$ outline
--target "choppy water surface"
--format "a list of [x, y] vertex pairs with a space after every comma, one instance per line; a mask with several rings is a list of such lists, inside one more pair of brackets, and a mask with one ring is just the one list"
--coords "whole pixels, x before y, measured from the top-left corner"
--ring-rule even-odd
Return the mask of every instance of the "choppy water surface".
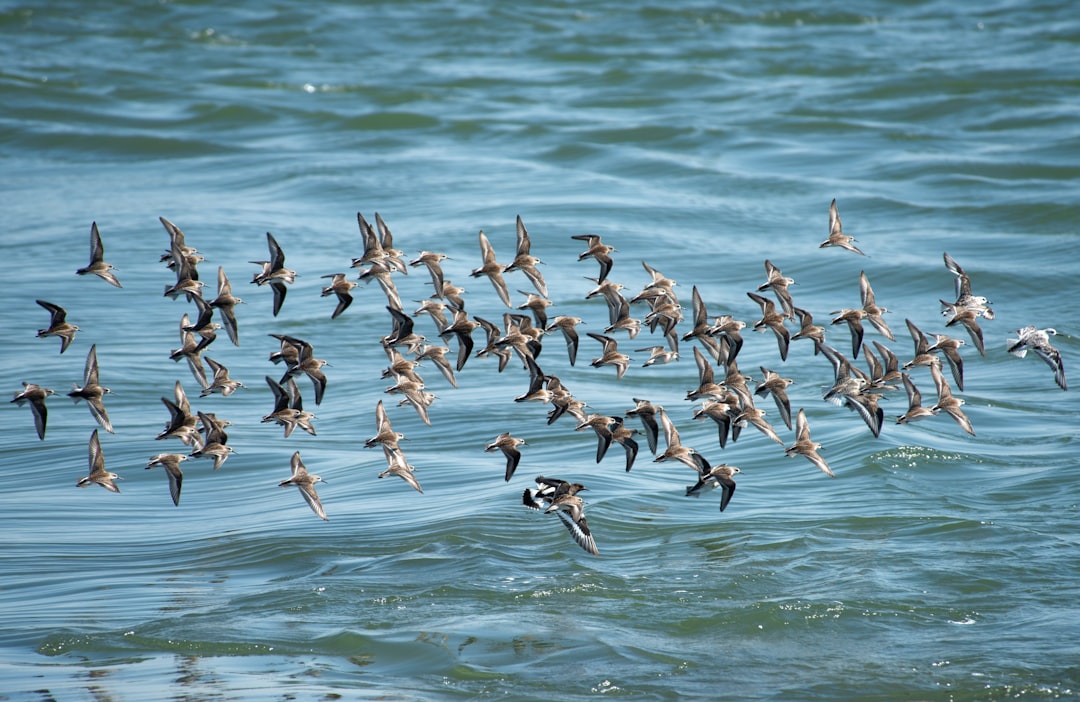
[[[538, 8], [459, 2], [244, 4], [182, 3], [6, 5], [0, 15], [0, 148], [6, 270], [4, 386], [13, 393], [25, 380], [53, 388], [46, 439], [37, 440], [29, 408], [6, 405], [3, 426], [0, 688], [13, 699], [469, 698], [492, 695], [520, 698], [980, 699], [1073, 697], [1080, 685], [1077, 403], [1040, 360], [1007, 355], [1004, 340], [1021, 325], [1051, 326], [1070, 373], [1078, 356], [1075, 268], [1080, 261], [1076, 79], [1080, 22], [1069, 2], [1000, 2], [974, 12], [947, 4], [866, 2], [834, 10], [804, 1], [721, 8], [706, 4], [548, 3]], [[407, 257], [423, 249], [447, 252], [446, 276], [464, 288], [469, 313], [498, 321], [505, 310], [488, 282], [467, 275], [481, 263], [476, 232], [485, 230], [502, 262], [513, 258], [515, 215], [528, 226], [556, 314], [582, 316], [585, 332], [606, 326], [604, 302], [586, 298], [598, 269], [571, 235], [593, 231], [618, 248], [611, 277], [633, 296], [649, 281], [642, 260], [674, 279], [687, 318], [695, 284], [710, 311], [753, 323], [761, 312], [745, 293], [763, 282], [766, 257], [797, 281], [792, 296], [820, 322], [859, 302], [858, 272], [866, 271], [897, 340], [885, 343], [905, 361], [913, 354], [904, 318], [931, 332], [945, 331], [937, 300], [954, 295], [944, 250], [961, 263], [998, 314], [985, 321], [986, 357], [967, 344], [964, 398], [977, 438], [943, 415], [906, 427], [891, 423], [908, 405], [901, 392], [885, 399], [886, 427], [876, 440], [854, 413], [822, 401], [833, 369], [802, 340], [781, 363], [773, 335], [747, 332], [739, 367], [758, 381], [762, 365], [796, 381], [789, 391], [838, 477], [832, 480], [751, 428], [721, 450], [714, 424], [694, 421], [686, 394], [698, 381], [689, 341], [674, 365], [640, 367], [659, 334], [618, 339], [635, 360], [624, 378], [588, 364], [600, 345], [585, 337], [573, 368], [558, 337], [547, 337], [539, 363], [599, 413], [623, 414], [638, 396], [666, 406], [688, 447], [742, 469], [733, 501], [721, 515], [716, 494], [685, 498], [692, 471], [642, 453], [628, 474], [618, 445], [597, 465], [594, 436], [565, 419], [546, 425], [546, 405], [512, 402], [529, 384], [516, 359], [499, 375], [493, 359], [471, 358], [452, 389], [430, 363], [420, 369], [436, 399], [428, 426], [384, 391], [386, 300], [376, 283], [355, 289], [356, 303], [336, 320], [319, 289], [363, 251], [355, 215], [381, 213]], [[169, 361], [181, 315], [195, 306], [161, 296], [176, 277], [157, 260], [169, 243], [157, 217], [172, 219], [206, 258], [199, 270], [211, 288], [221, 265], [241, 298], [239, 348], [221, 336], [208, 351], [247, 386], [231, 396], [202, 398], [186, 366]], [[173, 508], [162, 469], [142, 469], [150, 455], [183, 446], [154, 440], [169, 416], [160, 400], [180, 379], [196, 408], [227, 418], [234, 455], [215, 473], [207, 460], [186, 462], [182, 501]], [[327, 398], [316, 408], [306, 378], [299, 385], [318, 416], [316, 437], [259, 423], [271, 408], [272, 332], [304, 338], [329, 362]], [[115, 435], [100, 433], [107, 467], [121, 475], [121, 494], [79, 489], [94, 419], [63, 395], [81, 376], [88, 347], [96, 345]], [[602, 557], [580, 551], [554, 517], [525, 511], [519, 497], [538, 473], [586, 483], [587, 515]], [[386, 464], [379, 450], [362, 448], [382, 398], [425, 492], [377, 476]], [[272, 231], [299, 276], [275, 319], [269, 290], [248, 284]], [[279, 489], [295, 450], [315, 474], [329, 521], [317, 520], [294, 489]], [[96, 220], [124, 289], [72, 274], [87, 262], [89, 223]], [[81, 330], [68, 352], [34, 334], [48, 322], [37, 298], [61, 304]], [[821, 248], [832, 197], [866, 257]], [[519, 471], [507, 485], [501, 456], [482, 451], [503, 430], [528, 439]], [[432, 291], [423, 269], [394, 277], [407, 309]], [[830, 326], [829, 343], [849, 353], [848, 330]], [[914, 370], [925, 401], [935, 401], [929, 372]], [[794, 441], [766, 398], [760, 402], [784, 440]], [[530, 282], [507, 273], [516, 305]], [[417, 331], [437, 340], [431, 320], [419, 317]]]

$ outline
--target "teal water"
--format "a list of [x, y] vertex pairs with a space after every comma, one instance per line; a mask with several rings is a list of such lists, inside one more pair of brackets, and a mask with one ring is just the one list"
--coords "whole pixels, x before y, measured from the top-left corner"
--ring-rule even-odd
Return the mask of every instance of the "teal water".
[[[0, 694], [9, 699], [527, 698], [968, 700], [1075, 697], [1080, 686], [1080, 543], [1077, 453], [1080, 404], [1038, 359], [1009, 356], [1005, 341], [1020, 325], [1054, 326], [1068, 374], [1077, 365], [1080, 145], [1076, 130], [1080, 20], [1069, 2], [994, 2], [975, 11], [944, 2], [776, 3], [718, 7], [705, 3], [341, 3], [50, 3], [0, 6], [0, 244], [8, 272], [2, 380], [10, 393], [29, 380], [54, 389], [45, 441], [37, 440], [28, 408], [6, 403], [0, 438], [0, 514], [7, 542], [0, 555]], [[598, 270], [572, 235], [593, 231], [617, 247], [612, 278], [634, 294], [648, 282], [642, 260], [674, 278], [687, 317], [695, 284], [711, 312], [753, 322], [761, 312], [744, 294], [763, 282], [766, 257], [797, 281], [792, 296], [819, 321], [859, 303], [858, 272], [867, 272], [897, 341], [866, 332], [907, 360], [913, 352], [903, 319], [942, 333], [938, 299], [954, 294], [942, 252], [959, 260], [997, 314], [985, 321], [986, 357], [965, 345], [965, 404], [976, 438], [942, 415], [907, 427], [891, 423], [907, 407], [902, 392], [883, 401], [887, 425], [876, 440], [854, 413], [822, 401], [832, 368], [801, 341], [781, 363], [773, 337], [746, 331], [739, 368], [759, 380], [761, 364], [796, 380], [789, 390], [838, 477], [833, 481], [750, 428], [724, 450], [684, 396], [698, 381], [689, 341], [676, 364], [640, 367], [658, 334], [618, 339], [635, 360], [624, 378], [588, 364], [600, 346], [586, 337], [572, 368], [559, 338], [547, 338], [539, 363], [599, 413], [624, 413], [638, 396], [666, 406], [688, 446], [742, 469], [731, 505], [720, 514], [717, 495], [686, 499], [692, 471], [642, 455], [627, 474], [617, 445], [598, 466], [593, 436], [563, 419], [548, 427], [545, 405], [512, 402], [529, 384], [516, 360], [499, 375], [492, 359], [471, 358], [452, 389], [429, 363], [420, 370], [436, 395], [429, 427], [384, 391], [382, 337], [391, 326], [378, 285], [358, 286], [354, 305], [334, 321], [320, 287], [363, 251], [354, 216], [382, 214], [407, 257], [423, 249], [447, 252], [446, 277], [465, 288], [468, 312], [497, 320], [505, 310], [488, 282], [467, 275], [480, 264], [477, 230], [485, 230], [502, 262], [513, 257], [515, 215], [529, 228], [556, 314], [580, 315], [594, 332], [607, 322], [603, 301], [584, 299]], [[195, 307], [160, 294], [176, 278], [157, 260], [169, 243], [157, 217], [172, 219], [203, 254], [203, 281], [224, 266], [239, 297], [240, 347], [221, 336], [208, 351], [247, 386], [231, 396], [202, 398], [185, 365], [170, 362], [180, 316]], [[187, 461], [181, 506], [173, 507], [161, 469], [143, 470], [150, 455], [184, 447], [154, 440], [169, 416], [161, 402], [180, 379], [196, 407], [229, 419], [234, 455], [215, 473], [207, 461]], [[317, 418], [315, 437], [259, 423], [271, 409], [272, 332], [304, 337], [329, 362], [326, 398], [316, 409], [305, 378], [299, 384]], [[100, 433], [107, 468], [122, 475], [121, 494], [78, 489], [94, 419], [65, 396], [95, 342], [115, 435]], [[600, 558], [580, 551], [554, 517], [525, 511], [519, 496], [537, 474], [581, 480]], [[425, 491], [421, 496], [397, 479], [380, 480], [382, 452], [363, 448], [382, 398]], [[276, 319], [269, 290], [248, 284], [272, 231], [299, 275]], [[314, 474], [330, 521], [317, 520], [295, 491], [278, 488], [297, 449]], [[87, 262], [89, 223], [96, 221], [124, 289], [72, 274]], [[81, 330], [70, 350], [34, 335], [48, 321], [36, 298], [61, 303]], [[832, 197], [866, 257], [819, 247]], [[504, 430], [530, 441], [512, 481], [484, 446]], [[407, 309], [432, 291], [424, 270], [395, 278]], [[830, 344], [850, 352], [847, 329], [829, 327]], [[918, 368], [913, 377], [932, 403], [930, 374]], [[516, 305], [529, 281], [507, 274]], [[418, 318], [417, 331], [436, 340], [430, 319]], [[794, 438], [762, 400], [785, 443]]]

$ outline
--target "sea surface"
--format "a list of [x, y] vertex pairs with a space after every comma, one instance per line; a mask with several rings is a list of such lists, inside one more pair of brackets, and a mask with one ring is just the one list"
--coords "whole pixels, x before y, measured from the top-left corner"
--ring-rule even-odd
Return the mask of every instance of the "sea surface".
[[[12, 397], [24, 381], [52, 388], [45, 440], [37, 439], [30, 408], [4, 402], [0, 438], [0, 700], [514, 699], [971, 700], [1078, 698], [1080, 685], [1080, 402], [1034, 354], [1010, 356], [1006, 340], [1021, 326], [1053, 327], [1069, 380], [1080, 389], [1080, 285], [1080, 14], [1065, 0], [786, 2], [215, 2], [2, 2], [0, 7], [0, 245], [5, 273], [1, 384]], [[654, 463], [645, 441], [630, 473], [616, 444], [598, 465], [595, 436], [568, 416], [547, 424], [547, 404], [513, 401], [530, 386], [521, 361], [471, 356], [452, 387], [429, 361], [418, 368], [435, 399], [427, 426], [392, 393], [380, 340], [392, 327], [379, 283], [361, 283], [338, 319], [321, 288], [364, 253], [356, 214], [385, 220], [407, 261], [423, 250], [446, 252], [445, 277], [465, 289], [466, 312], [501, 324], [506, 309], [478, 268], [482, 229], [503, 264], [514, 260], [516, 216], [527, 226], [555, 314], [584, 319], [576, 366], [558, 334], [546, 335], [538, 364], [598, 414], [623, 415], [639, 397], [665, 407], [687, 447], [741, 470], [730, 506], [719, 512], [719, 492], [687, 498], [695, 473], [679, 463]], [[673, 280], [689, 332], [695, 286], [709, 313], [747, 322], [738, 363], [753, 390], [765, 366], [790, 379], [793, 411], [803, 408], [834, 479], [749, 426], [722, 450], [715, 423], [694, 421], [695, 341], [682, 341], [677, 363], [642, 367], [663, 333], [614, 334], [632, 362], [621, 380], [612, 367], [591, 367], [608, 315], [579, 235], [587, 232], [616, 247], [611, 277], [630, 299], [651, 282], [643, 261]], [[884, 394], [885, 426], [877, 439], [855, 413], [822, 400], [834, 371], [808, 340], [794, 340], [783, 362], [773, 333], [751, 330], [763, 312], [746, 294], [764, 282], [766, 258], [794, 280], [792, 298], [828, 329], [828, 344], [851, 356], [851, 333], [831, 313], [860, 305], [859, 272], [865, 272], [896, 341], [865, 328], [906, 363], [915, 351], [905, 323], [964, 339], [964, 391], [945, 373], [977, 435], [942, 414], [908, 426], [894, 423], [909, 405], [902, 389]], [[189, 301], [162, 296], [177, 279], [160, 259], [170, 242], [159, 216], [174, 222], [205, 259], [197, 270], [213, 298], [220, 266], [238, 294], [239, 347], [222, 335], [205, 351], [245, 385], [231, 396], [203, 396], [186, 364], [170, 360]], [[185, 461], [182, 498], [174, 507], [162, 468], [143, 469], [154, 453], [189, 451], [177, 439], [157, 440], [177, 380], [196, 409], [227, 419], [233, 455], [215, 472], [207, 459]], [[305, 339], [328, 364], [326, 398], [317, 406], [307, 377], [297, 380], [317, 436], [259, 421], [272, 410], [274, 333]], [[122, 492], [80, 488], [95, 419], [67, 396], [95, 343], [114, 434], [99, 431], [103, 455]], [[579, 548], [555, 516], [525, 510], [520, 496], [538, 474], [580, 482], [598, 558]], [[939, 301], [956, 299], [946, 251], [993, 306], [982, 357], [961, 325], [946, 328]], [[379, 474], [387, 465], [379, 448], [365, 449], [381, 399], [424, 492]], [[298, 276], [275, 318], [271, 290], [249, 282], [267, 256], [271, 231]], [[320, 521], [286, 480], [294, 451], [314, 474], [329, 521]], [[90, 224], [96, 222], [123, 289], [74, 271], [88, 263]], [[80, 330], [67, 352], [35, 333], [50, 321], [37, 298], [60, 304]], [[434, 289], [420, 267], [392, 277], [409, 314]], [[821, 247], [834, 197], [846, 232], [867, 255]], [[502, 455], [483, 450], [502, 431], [528, 440], [509, 483]], [[769, 397], [757, 400], [786, 446], [795, 441]], [[520, 271], [505, 274], [515, 306], [534, 288]], [[910, 371], [927, 407], [937, 399], [928, 369]], [[415, 331], [440, 343], [433, 320], [418, 316]]]

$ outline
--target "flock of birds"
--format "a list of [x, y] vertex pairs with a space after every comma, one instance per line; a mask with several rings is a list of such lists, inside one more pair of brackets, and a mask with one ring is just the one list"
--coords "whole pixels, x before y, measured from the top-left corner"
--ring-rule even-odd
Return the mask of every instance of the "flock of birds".
[[[761, 307], [761, 319], [748, 323], [726, 314], [710, 316], [696, 286], [692, 290], [692, 315], [686, 320], [673, 280], [643, 261], [649, 280], [636, 295], [624, 296], [625, 285], [611, 281], [615, 248], [594, 234], [574, 235], [586, 247], [577, 258], [599, 263], [599, 273], [585, 299], [603, 298], [608, 309], [608, 327], [586, 335], [601, 345], [592, 367], [612, 366], [619, 380], [632, 363], [630, 355], [619, 350], [618, 334], [634, 340], [644, 328], [664, 341], [634, 350], [648, 355], [643, 367], [680, 360], [680, 342], [692, 343], [699, 383], [685, 398], [700, 403], [692, 419], [715, 422], [721, 449], [751, 426], [781, 446], [788, 457], [801, 456], [830, 477], [836, 476], [813, 442], [804, 408], [794, 414], [794, 440], [787, 446], [754, 398], [772, 397], [780, 422], [792, 431], [792, 408], [786, 391], [791, 380], [764, 366], [754, 387], [737, 365], [745, 328], [775, 335], [780, 361], [786, 361], [792, 342], [806, 340], [833, 366], [833, 382], [822, 399], [855, 411], [876, 438], [886, 420], [879, 401], [884, 394], [905, 388], [909, 408], [894, 421], [903, 425], [945, 413], [970, 435], [976, 433], [952, 387], [964, 389], [964, 340], [940, 332], [928, 336], [906, 319], [914, 354], [905, 362], [879, 340], [866, 344], [864, 322], [889, 341], [896, 341], [864, 271], [859, 276], [861, 307], [833, 311], [830, 326], [846, 326], [851, 339], [851, 358], [826, 341], [827, 328], [793, 300], [790, 287], [795, 281], [765, 259], [766, 280], [747, 296]], [[334, 298], [333, 320], [350, 308], [355, 286], [375, 279], [385, 295], [391, 331], [380, 340], [389, 362], [381, 376], [394, 382], [384, 391], [414, 409], [425, 424], [431, 425], [430, 410], [436, 399], [417, 368], [428, 360], [455, 389], [458, 374], [472, 358], [494, 358], [501, 373], [516, 355], [530, 376], [527, 390], [513, 400], [548, 404], [547, 424], [570, 416], [577, 431], [596, 433], [598, 464], [614, 442], [625, 450], [625, 471], [630, 471], [640, 451], [635, 436], [643, 435], [655, 462], [677, 461], [693, 471], [698, 480], [685, 493], [696, 497], [719, 488], [721, 512], [733, 497], [738, 466], [711, 463], [701, 452], [682, 443], [675, 423], [662, 406], [640, 398], [622, 414], [602, 415], [574, 395], [558, 377], [541, 369], [539, 359], [545, 339], [556, 333], [564, 341], [570, 365], [577, 364], [580, 317], [547, 314], [552, 302], [525, 224], [517, 217], [515, 258], [504, 266], [483, 230], [478, 234], [481, 265], [471, 271], [472, 278], [486, 277], [507, 309], [500, 325], [467, 311], [464, 291], [443, 274], [444, 252], [422, 251], [410, 262], [394, 245], [391, 230], [377, 213], [375, 227], [357, 213], [364, 251], [350, 265], [360, 270], [355, 281], [345, 273], [329, 273], [321, 296]], [[245, 386], [207, 353], [222, 328], [232, 344], [239, 346], [236, 306], [241, 303], [222, 267], [218, 267], [216, 297], [207, 300], [197, 266], [205, 259], [175, 224], [160, 217], [170, 243], [161, 260], [176, 276], [163, 295], [195, 305], [192, 317], [185, 312], [179, 324], [180, 344], [168, 357], [187, 364], [204, 397], [216, 393], [226, 397]], [[145, 468], [162, 467], [167, 475], [173, 504], [179, 505], [183, 477], [182, 462], [208, 457], [217, 471], [232, 454], [226, 430], [230, 422], [204, 410], [193, 413], [181, 381], [175, 381], [172, 397], [161, 397], [170, 417], [157, 439], [176, 439], [190, 450], [183, 453], [161, 453], [151, 457]], [[305, 409], [297, 379], [306, 376], [312, 383], [314, 404], [321, 404], [329, 382], [310, 342], [275, 332], [280, 347], [268, 360], [285, 368], [280, 378], [265, 376], [275, 406], [261, 421], [282, 426], [286, 438], [297, 428], [315, 436], [314, 415]], [[600, 554], [586, 518], [581, 483], [541, 476], [521, 494], [524, 507], [557, 515], [578, 545], [591, 554]], [[943, 262], [955, 281], [955, 301], [940, 300], [946, 329], [962, 327], [981, 356], [986, 354], [980, 321], [995, 318], [989, 300], [973, 293], [971, 278], [947, 252]], [[397, 476], [420, 493], [424, 492], [380, 398], [375, 407], [376, 432], [364, 447], [381, 447], [387, 466], [378, 478]], [[276, 318], [297, 275], [286, 266], [283, 249], [268, 231], [268, 259], [257, 261], [251, 284], [271, 287]], [[1022, 358], [1030, 349], [1049, 365], [1059, 388], [1067, 389], [1061, 355], [1049, 340], [1057, 331], [1026, 326], [1008, 341], [1007, 351]], [[111, 391], [100, 384], [96, 346], [89, 347], [82, 381], [67, 395], [87, 404], [100, 429], [114, 433], [103, 399]], [[434, 291], [412, 314], [406, 312], [394, 281], [413, 267], [428, 271]], [[297, 450], [291, 457], [291, 476], [278, 484], [296, 487], [318, 518], [328, 519], [315, 487], [323, 479], [307, 470]], [[107, 470], [96, 427], [89, 440], [89, 471], [76, 485], [97, 485], [116, 493], [120, 476]], [[67, 311], [52, 302], [36, 300], [49, 314], [49, 323], [37, 336], [60, 338], [60, 354], [68, 350], [80, 328], [67, 321]], [[45, 439], [49, 389], [26, 381], [12, 402], [32, 408], [38, 438]], [[95, 222], [90, 231], [90, 263], [75, 273], [96, 275], [117, 288], [123, 287], [104, 257], [101, 235]], [[505, 432], [484, 448], [505, 455], [505, 481], [512, 480], [527, 441]], [[821, 245], [865, 255], [843, 231], [835, 200], [829, 207], [829, 236]], [[936, 401], [927, 407], [911, 373], [918, 367], [927, 367], [936, 391]], [[535, 291], [519, 291], [525, 300], [515, 307], [505, 277], [520, 271]], [[428, 315], [441, 342], [432, 343], [417, 331], [416, 318]], [[854, 364], [861, 352], [868, 370]], [[641, 423], [640, 429], [626, 426], [629, 418]], [[948, 364], [952, 385], [942, 370]]]

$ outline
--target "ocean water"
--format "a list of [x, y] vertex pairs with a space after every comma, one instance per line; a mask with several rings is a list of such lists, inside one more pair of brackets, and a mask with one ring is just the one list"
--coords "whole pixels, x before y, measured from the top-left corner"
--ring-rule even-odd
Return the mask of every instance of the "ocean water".
[[[918, 3], [631, 3], [331, 2], [300, 3], [114, 2], [4, 3], [0, 8], [0, 244], [7, 272], [2, 383], [13, 394], [24, 380], [52, 388], [46, 438], [38, 441], [29, 409], [5, 402], [0, 460], [0, 700], [433, 699], [1042, 699], [1080, 696], [1079, 402], [1038, 358], [1009, 356], [1005, 340], [1020, 326], [1053, 327], [1068, 375], [1080, 357], [1078, 294], [1080, 20], [1070, 2]], [[850, 353], [848, 329], [827, 325], [833, 310], [859, 306], [859, 271], [867, 273], [896, 341], [866, 330], [906, 362], [914, 352], [904, 321], [966, 339], [964, 406], [976, 437], [942, 414], [906, 427], [893, 422], [908, 406], [902, 391], [885, 395], [885, 428], [876, 439], [854, 413], [823, 401], [833, 368], [803, 340], [781, 361], [773, 335], [746, 331], [738, 366], [757, 381], [763, 365], [791, 378], [792, 408], [803, 408], [835, 480], [751, 428], [721, 450], [714, 424], [693, 421], [694, 343], [682, 342], [679, 362], [641, 367], [660, 334], [616, 335], [633, 362], [624, 377], [589, 364], [601, 345], [584, 335], [573, 367], [558, 336], [547, 336], [538, 363], [598, 413], [623, 414], [641, 397], [666, 407], [686, 446], [741, 469], [732, 503], [721, 514], [718, 494], [686, 498], [693, 471], [642, 452], [628, 474], [618, 445], [598, 465], [595, 437], [566, 417], [548, 426], [544, 404], [513, 402], [529, 385], [519, 362], [470, 357], [453, 389], [429, 362], [419, 369], [436, 398], [429, 427], [388, 388], [380, 339], [392, 329], [381, 289], [361, 282], [353, 305], [335, 320], [320, 276], [346, 271], [363, 250], [355, 213], [384, 217], [404, 255], [442, 250], [447, 278], [464, 288], [468, 314], [499, 321], [506, 310], [487, 281], [468, 276], [481, 262], [476, 232], [485, 231], [502, 263], [513, 259], [516, 215], [527, 225], [556, 313], [583, 317], [582, 332], [603, 330], [608, 309], [589, 294], [599, 269], [573, 235], [594, 232], [616, 247], [611, 277], [633, 296], [649, 282], [643, 261], [676, 280], [688, 330], [695, 285], [710, 312], [754, 323], [762, 312], [745, 294], [765, 281], [765, 258], [794, 278], [793, 299], [828, 327], [829, 344]], [[159, 216], [176, 223], [205, 258], [199, 269], [211, 297], [220, 265], [239, 294], [239, 347], [221, 335], [207, 351], [245, 385], [233, 395], [202, 397], [186, 365], [169, 360], [188, 303], [161, 295], [176, 277], [158, 260], [169, 244]], [[228, 419], [233, 454], [217, 472], [206, 459], [187, 461], [181, 504], [174, 508], [161, 469], [143, 470], [150, 455], [185, 449], [177, 440], [156, 441], [177, 379], [197, 409]], [[279, 375], [272, 332], [305, 338], [328, 363], [326, 398], [316, 408], [307, 378], [298, 379], [317, 437], [259, 422], [274, 404], [263, 377]], [[74, 486], [85, 473], [93, 417], [64, 394], [81, 379], [89, 346], [95, 343], [115, 434], [100, 433], [107, 468], [121, 475], [120, 494]], [[580, 481], [599, 558], [579, 550], [555, 517], [524, 510], [520, 495], [537, 474]], [[984, 321], [986, 356], [941, 316], [939, 299], [955, 295], [943, 252], [958, 260], [997, 315]], [[364, 448], [382, 399], [425, 492], [377, 475], [386, 467], [381, 450]], [[269, 289], [250, 284], [271, 231], [299, 275], [275, 318]], [[317, 486], [330, 521], [318, 520], [294, 488], [280, 489], [294, 451], [326, 482]], [[90, 222], [96, 221], [123, 289], [73, 272], [87, 263]], [[36, 298], [61, 304], [81, 330], [66, 353], [35, 333], [49, 321]], [[823, 248], [832, 198], [866, 256]], [[503, 458], [482, 449], [504, 430], [527, 439], [517, 473], [505, 483]], [[433, 291], [423, 268], [393, 277], [408, 312]], [[759, 402], [786, 445], [795, 440], [766, 397]], [[506, 274], [516, 306], [531, 283], [517, 272]], [[911, 372], [930, 405], [935, 389], [924, 367]], [[432, 320], [419, 316], [416, 331], [438, 342]]]

